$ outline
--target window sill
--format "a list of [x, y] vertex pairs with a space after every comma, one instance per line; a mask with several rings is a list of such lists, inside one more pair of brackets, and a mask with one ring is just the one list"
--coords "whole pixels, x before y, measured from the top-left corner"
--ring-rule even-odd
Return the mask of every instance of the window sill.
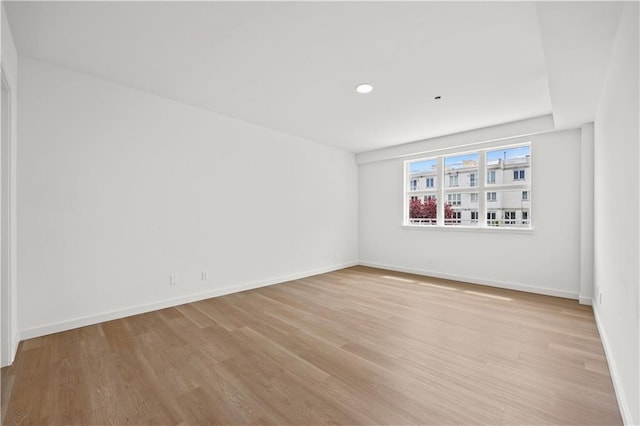
[[442, 226], [432, 225], [417, 225], [403, 224], [401, 228], [411, 230], [439, 230], [466, 232], [504, 233], [521, 234], [533, 234], [534, 228], [523, 228], [501, 227], [477, 227], [471, 226], [449, 225]]

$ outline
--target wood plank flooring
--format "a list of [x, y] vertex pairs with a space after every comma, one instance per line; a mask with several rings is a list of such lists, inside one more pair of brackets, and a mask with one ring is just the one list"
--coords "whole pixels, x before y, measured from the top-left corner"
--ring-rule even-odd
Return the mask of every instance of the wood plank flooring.
[[361, 267], [352, 268], [100, 324], [21, 342], [14, 365], [2, 371], [4, 418], [6, 424], [98, 425], [107, 424], [286, 424], [295, 425], [320, 424], [483, 424], [498, 425], [535, 424], [618, 425], [622, 423], [591, 308], [574, 301]]

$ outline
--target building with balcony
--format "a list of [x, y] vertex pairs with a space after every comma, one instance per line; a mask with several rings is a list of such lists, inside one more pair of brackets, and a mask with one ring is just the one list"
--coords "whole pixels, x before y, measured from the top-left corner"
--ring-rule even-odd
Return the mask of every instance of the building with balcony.
[[[480, 216], [478, 183], [480, 178], [478, 159], [460, 159], [452, 158], [453, 162], [445, 158], [442, 185], [442, 191], [440, 191], [439, 173], [436, 161], [425, 161], [426, 169], [409, 174], [409, 184], [410, 200], [419, 199], [423, 202], [437, 200], [440, 192], [453, 211], [453, 217], [446, 217], [444, 221], [445, 225], [477, 225]], [[531, 191], [528, 187], [530, 183], [530, 169], [531, 155], [526, 155], [521, 157], [489, 159], [486, 166], [486, 178], [485, 193], [487, 226], [528, 227], [530, 223]], [[436, 224], [435, 218], [408, 218], [412, 224]], [[518, 188], [509, 189], [510, 185]], [[528, 188], [523, 189], [524, 184]], [[496, 190], [492, 191], [493, 186]]]

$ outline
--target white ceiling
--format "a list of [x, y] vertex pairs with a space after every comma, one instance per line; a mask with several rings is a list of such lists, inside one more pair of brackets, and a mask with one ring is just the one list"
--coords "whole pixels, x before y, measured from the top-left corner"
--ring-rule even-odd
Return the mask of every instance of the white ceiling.
[[[524, 2], [354, 2], [5, 2], [18, 53], [315, 141], [359, 152], [551, 113], [564, 127], [592, 120], [621, 10], [620, 3], [547, 3], [543, 5]], [[355, 85], [364, 82], [374, 84], [375, 90], [366, 96], [355, 93]]]

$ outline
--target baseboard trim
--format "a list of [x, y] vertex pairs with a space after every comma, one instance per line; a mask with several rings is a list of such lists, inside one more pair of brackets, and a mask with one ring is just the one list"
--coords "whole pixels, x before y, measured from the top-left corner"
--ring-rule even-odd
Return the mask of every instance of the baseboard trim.
[[606, 358], [616, 397], [621, 415], [624, 425], [634, 425], [630, 409], [626, 401], [623, 388], [620, 383], [620, 377], [618, 369], [612, 354], [607, 335], [603, 327], [597, 310], [597, 306], [593, 305], [593, 310], [596, 324], [603, 346]]
[[94, 315], [76, 318], [22, 330], [19, 332], [20, 341], [91, 325], [166, 308], [220, 296], [277, 284], [346, 268], [358, 265], [357, 260], [343, 263], [298, 273], [264, 280], [256, 281], [224, 288], [220, 288], [205, 292], [193, 294], [151, 303], [112, 311]]
[[578, 299], [580, 304], [592, 306], [593, 305], [592, 298], [588, 297], [579, 296], [579, 298]]
[[378, 263], [366, 261], [360, 261], [359, 265], [382, 269], [413, 274], [453, 280], [493, 287], [545, 295], [578, 300], [578, 293], [569, 292], [539, 287], [535, 287], [492, 280], [481, 279], [432, 271]]
[[20, 341], [20, 332], [16, 331], [13, 336], [11, 349], [10, 356], [10, 365], [12, 365], [14, 361], [17, 354], [18, 348]]

